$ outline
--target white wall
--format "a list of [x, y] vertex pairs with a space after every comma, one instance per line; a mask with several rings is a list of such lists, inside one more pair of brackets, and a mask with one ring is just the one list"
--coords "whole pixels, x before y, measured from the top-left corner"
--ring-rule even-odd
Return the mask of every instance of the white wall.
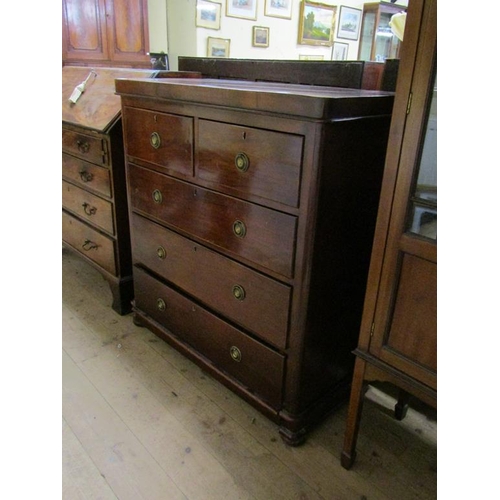
[[[190, 56], [207, 57], [207, 37], [230, 39], [230, 58], [261, 59], [299, 59], [299, 55], [322, 55], [325, 60], [332, 60], [332, 47], [315, 46], [298, 44], [299, 18], [301, 0], [293, 0], [291, 20], [264, 16], [265, 0], [257, 0], [257, 20], [242, 19], [226, 16], [226, 0], [218, 0], [221, 5], [221, 28], [217, 30], [196, 27], [196, 0], [148, 0], [149, 5], [150, 29], [151, 52], [164, 50], [161, 40], [165, 36], [164, 21], [166, 16], [166, 38], [164, 45], [168, 50], [171, 69], [177, 69], [177, 56]], [[269, 47], [265, 48], [252, 46], [252, 26], [270, 27]], [[319, 3], [337, 6], [337, 18], [340, 11], [340, 5], [356, 8], [362, 10], [364, 2], [357, 0], [318, 0]], [[334, 28], [334, 41], [349, 44], [347, 60], [357, 60], [359, 39], [355, 41], [337, 38], [337, 24]], [[397, 5], [408, 6], [408, 0], [397, 0]]]

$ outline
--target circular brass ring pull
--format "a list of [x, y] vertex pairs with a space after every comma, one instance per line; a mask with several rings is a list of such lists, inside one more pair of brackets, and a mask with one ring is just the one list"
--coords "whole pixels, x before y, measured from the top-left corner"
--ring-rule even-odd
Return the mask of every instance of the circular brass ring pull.
[[157, 149], [160, 147], [161, 143], [161, 138], [160, 136], [157, 132], [153, 132], [150, 137], [150, 143], [153, 148]]
[[245, 299], [246, 293], [243, 287], [239, 285], [234, 285], [232, 291], [234, 298], [235, 298], [240, 301], [242, 301]]
[[94, 175], [84, 170], [83, 170], [79, 172], [79, 173], [81, 180], [86, 183], [92, 181]]
[[165, 311], [166, 307], [166, 304], [164, 300], [160, 298], [158, 298], [157, 301], [157, 309], [162, 312]]
[[164, 260], [166, 257], [167, 253], [164, 247], [161, 246], [157, 248], [157, 255], [159, 259]]
[[163, 199], [161, 191], [157, 189], [155, 189], [152, 193], [152, 197], [154, 202], [158, 204], [160, 204], [161, 203]]
[[97, 208], [92, 206], [86, 202], [82, 204], [82, 206], [86, 215], [90, 216], [95, 214], [97, 210]]
[[246, 228], [245, 224], [241, 221], [240, 220], [236, 220], [233, 224], [233, 232], [237, 237], [241, 238], [245, 237], [246, 233]]
[[235, 165], [238, 171], [242, 172], [246, 172], [248, 170], [249, 166], [249, 160], [248, 156], [244, 153], [238, 153], [235, 157]]
[[84, 154], [88, 152], [90, 148], [90, 144], [87, 142], [85, 142], [78, 140], [76, 142], [78, 150], [82, 153], [84, 153]]
[[230, 355], [233, 360], [237, 362], [241, 362], [242, 356], [242, 354], [240, 350], [235, 346], [231, 346], [230, 351]]

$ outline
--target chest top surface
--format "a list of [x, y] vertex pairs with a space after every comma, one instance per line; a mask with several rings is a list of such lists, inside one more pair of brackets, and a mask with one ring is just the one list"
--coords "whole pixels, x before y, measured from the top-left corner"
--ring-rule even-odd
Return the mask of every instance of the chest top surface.
[[138, 79], [134, 78], [120, 78], [115, 81], [117, 94], [182, 102], [221, 106], [252, 111], [275, 113], [308, 119], [322, 120], [326, 121], [367, 116], [391, 114], [394, 94], [389, 92], [333, 87], [280, 83], [209, 79], [179, 79], [157, 80], [149, 78]]
[[[148, 77], [152, 75], [153, 70], [137, 70], [125, 68], [97, 68], [64, 66], [62, 70], [62, 121], [68, 123], [99, 131], [104, 132], [111, 126], [119, 115], [121, 110], [120, 97], [115, 94], [115, 79], [130, 77]], [[90, 74], [85, 90], [75, 104], [68, 100], [77, 86], [86, 80]]]

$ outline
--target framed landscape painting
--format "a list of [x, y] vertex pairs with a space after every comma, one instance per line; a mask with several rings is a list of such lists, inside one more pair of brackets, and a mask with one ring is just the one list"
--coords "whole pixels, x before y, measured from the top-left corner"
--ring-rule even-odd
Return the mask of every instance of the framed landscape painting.
[[348, 7], [344, 6], [341, 6], [338, 24], [338, 28], [337, 37], [356, 41], [359, 37], [361, 21], [362, 10]]
[[269, 47], [269, 27], [254, 26], [252, 34], [252, 46], [257, 47]]
[[257, 0], [226, 0], [226, 15], [229, 17], [233, 17], [252, 20], [257, 20]]
[[265, 0], [265, 8], [264, 15], [271, 17], [275, 17], [287, 19], [291, 19], [292, 15], [292, 8], [293, 0]]
[[208, 0], [197, 0], [196, 9], [196, 27], [202, 27], [216, 30], [220, 29], [221, 11], [221, 4], [219, 3]]
[[208, 37], [207, 42], [207, 57], [224, 58], [229, 58], [230, 40], [228, 39], [218, 38], [212, 37]]
[[329, 5], [303, 0], [300, 11], [299, 24], [299, 33], [298, 44], [328, 46], [332, 45], [335, 16], [337, 8], [336, 6]]

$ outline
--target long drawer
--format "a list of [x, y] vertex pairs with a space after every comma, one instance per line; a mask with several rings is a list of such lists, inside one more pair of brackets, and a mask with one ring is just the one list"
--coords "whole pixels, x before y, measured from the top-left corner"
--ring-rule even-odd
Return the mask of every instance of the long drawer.
[[76, 184], [78, 184], [83, 188], [87, 188], [108, 197], [112, 196], [111, 187], [110, 172], [108, 168], [98, 166], [67, 154], [63, 153], [62, 158], [62, 173], [65, 178]]
[[107, 201], [63, 180], [62, 183], [62, 195], [63, 207], [74, 213], [98, 227], [106, 231], [111, 234], [114, 234], [114, 229], [112, 209], [112, 203]]
[[242, 258], [246, 259], [288, 277], [293, 277], [294, 247], [297, 221], [296, 217], [189, 184], [129, 163], [128, 171], [131, 208], [153, 217]]
[[134, 108], [125, 107], [123, 111], [124, 119], [126, 124], [125, 131], [127, 143], [127, 155], [164, 167], [169, 174], [180, 173], [189, 176], [193, 176], [193, 119], [189, 117], [184, 117]]
[[71, 130], [63, 129], [62, 132], [62, 150], [75, 155], [91, 162], [101, 165], [109, 165], [109, 155], [107, 149], [107, 142], [102, 137], [84, 134], [83, 133]]
[[296, 135], [199, 119], [196, 161], [196, 172], [199, 179], [244, 198], [250, 194], [296, 207], [299, 201], [300, 178], [303, 149], [303, 137]]
[[285, 357], [248, 336], [174, 290], [152, 277], [144, 271], [134, 267], [135, 306], [172, 332], [183, 341], [191, 346], [215, 365], [275, 407], [279, 407], [282, 397], [282, 386]]
[[135, 263], [140, 263], [187, 292], [211, 308], [281, 349], [286, 348], [291, 289], [290, 287], [255, 271], [136, 214], [132, 214], [131, 222], [132, 232], [132, 248]]
[[62, 211], [62, 240], [81, 253], [112, 274], [116, 276], [115, 245], [114, 240], [106, 236], [67, 213]]

